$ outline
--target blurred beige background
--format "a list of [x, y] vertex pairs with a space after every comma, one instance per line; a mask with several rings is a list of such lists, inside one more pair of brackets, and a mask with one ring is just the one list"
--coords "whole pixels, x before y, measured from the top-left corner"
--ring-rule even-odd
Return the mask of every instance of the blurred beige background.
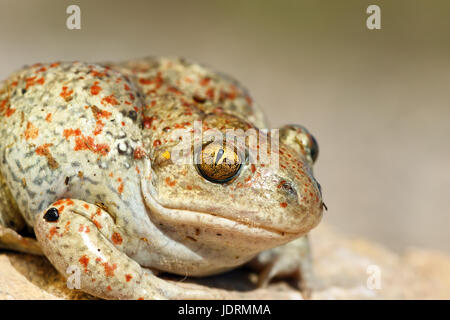
[[[277, 126], [290, 122], [305, 124], [315, 135], [322, 149], [314, 172], [324, 188], [324, 198], [329, 209], [323, 220], [351, 234], [364, 236], [381, 242], [397, 250], [413, 245], [438, 248], [450, 252], [450, 104], [450, 1], [365, 1], [262, 1], [132, 1], [95, 0], [75, 1], [60, 0], [48, 1], [0, 0], [0, 78], [4, 79], [9, 73], [25, 64], [58, 60], [84, 60], [88, 61], [119, 60], [150, 55], [181, 55], [204, 63], [234, 76], [243, 82], [266, 112], [272, 125]], [[366, 28], [366, 9], [369, 4], [381, 5], [382, 30], [371, 31]], [[66, 30], [66, 6], [77, 3], [81, 8], [82, 30]]]

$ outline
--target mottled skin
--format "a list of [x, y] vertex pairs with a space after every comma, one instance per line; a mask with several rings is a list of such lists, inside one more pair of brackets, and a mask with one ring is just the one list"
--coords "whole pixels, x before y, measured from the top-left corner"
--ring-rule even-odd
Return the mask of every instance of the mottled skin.
[[[156, 277], [158, 270], [188, 276], [201, 276], [219, 273], [252, 261], [250, 265], [261, 270], [260, 286], [277, 276], [296, 276], [303, 291], [307, 289], [311, 273], [306, 233], [320, 222], [323, 206], [320, 188], [312, 173], [312, 165], [315, 158], [313, 137], [301, 126], [287, 126], [280, 129], [279, 167], [275, 168], [259, 163], [243, 163], [239, 173], [228, 183], [214, 183], [204, 178], [193, 164], [180, 164], [172, 161], [171, 154], [181, 140], [172, 138], [175, 128], [193, 133], [195, 120], [203, 120], [203, 129], [215, 128], [223, 132], [226, 128], [255, 129], [267, 127], [262, 114], [254, 105], [246, 90], [236, 81], [202, 66], [179, 59], [146, 58], [120, 64], [54, 63], [26, 67], [8, 78], [0, 88], [0, 246], [21, 251], [39, 253], [39, 247], [56, 268], [66, 277], [69, 265], [81, 268], [81, 289], [98, 297], [113, 299], [256, 298], [254, 294], [242, 294], [166, 281]], [[27, 228], [35, 232], [38, 243], [18, 234]], [[53, 207], [59, 214], [55, 221], [49, 221], [45, 215]]]

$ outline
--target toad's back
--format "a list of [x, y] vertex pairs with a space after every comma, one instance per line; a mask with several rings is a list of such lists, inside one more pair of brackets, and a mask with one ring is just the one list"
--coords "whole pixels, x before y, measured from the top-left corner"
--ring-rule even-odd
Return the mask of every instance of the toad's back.
[[5, 198], [13, 199], [28, 224], [32, 224], [34, 216], [55, 200], [62, 197], [86, 198], [93, 202], [102, 201], [105, 195], [120, 205], [121, 193], [128, 191], [124, 189], [135, 188], [136, 178], [127, 172], [135, 169], [133, 152], [140, 148], [141, 134], [139, 128], [139, 115], [142, 108], [141, 99], [135, 98], [131, 101], [129, 92], [137, 93], [135, 86], [119, 73], [99, 66], [79, 63], [56, 63], [54, 64], [38, 64], [24, 69], [9, 78], [1, 90], [0, 101], [1, 110], [0, 125], [0, 133], [1, 145], [0, 149], [2, 178], [9, 187], [9, 191], [4, 190]]
[[[121, 203], [135, 200], [139, 184], [138, 169], [139, 161], [160, 140], [165, 128], [178, 125], [179, 119], [175, 116], [170, 119], [171, 109], [153, 108], [155, 97], [167, 96], [176, 101], [178, 106], [189, 109], [197, 115], [222, 110], [248, 120], [256, 126], [264, 126], [262, 113], [252, 107], [252, 102], [245, 89], [232, 79], [181, 59], [148, 58], [141, 60], [115, 65], [88, 64], [79, 62], [67, 63], [38, 64], [25, 68], [9, 77], [0, 88], [0, 179], [1, 205], [4, 212], [3, 224], [18, 230], [23, 224], [19, 211], [29, 225], [33, 224], [34, 216], [56, 200], [63, 197], [81, 198], [94, 203], [102, 202], [114, 211], [120, 211]], [[165, 119], [164, 123], [155, 119]]]

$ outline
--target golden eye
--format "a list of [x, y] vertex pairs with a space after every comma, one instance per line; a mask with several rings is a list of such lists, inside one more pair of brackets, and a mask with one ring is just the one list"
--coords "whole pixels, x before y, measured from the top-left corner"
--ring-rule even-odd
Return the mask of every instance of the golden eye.
[[209, 143], [211, 144], [204, 145], [197, 159], [197, 167], [201, 175], [208, 180], [215, 183], [224, 183], [229, 181], [239, 173], [241, 165], [241, 161], [239, 155], [231, 147], [224, 147], [220, 144], [214, 143]]

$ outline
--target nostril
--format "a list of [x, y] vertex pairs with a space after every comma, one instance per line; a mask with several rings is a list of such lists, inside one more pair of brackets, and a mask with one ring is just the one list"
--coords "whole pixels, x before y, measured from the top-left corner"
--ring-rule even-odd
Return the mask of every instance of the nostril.
[[284, 180], [282, 180], [279, 185], [281, 188], [289, 194], [292, 195], [297, 195], [297, 191], [295, 189], [292, 185], [292, 184]]
[[59, 213], [57, 209], [53, 207], [49, 209], [48, 209], [46, 213], [45, 213], [43, 218], [48, 222], [56, 222], [59, 218]]

